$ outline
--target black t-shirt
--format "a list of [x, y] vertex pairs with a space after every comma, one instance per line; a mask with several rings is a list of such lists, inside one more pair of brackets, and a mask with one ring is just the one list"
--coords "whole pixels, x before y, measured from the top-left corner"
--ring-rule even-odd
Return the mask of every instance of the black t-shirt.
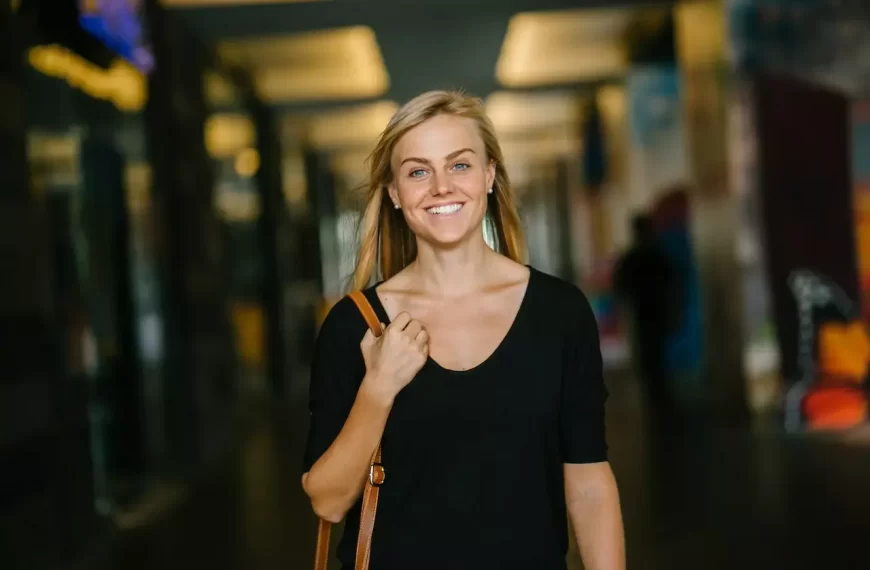
[[[573, 285], [533, 269], [517, 317], [499, 347], [481, 365], [466, 371], [449, 371], [430, 358], [412, 382], [397, 396], [383, 435], [382, 448], [386, 481], [381, 488], [372, 546], [371, 570], [468, 570], [507, 569], [564, 570], [568, 536], [562, 464], [607, 461], [604, 427], [605, 390], [597, 325], [586, 297]], [[304, 461], [306, 472], [334, 441], [349, 413], [365, 371], [359, 344], [367, 326], [353, 302], [347, 297], [336, 304], [325, 319], [317, 339], [311, 386], [311, 424]], [[361, 502], [348, 512], [344, 535], [337, 549], [344, 567], [353, 568]], [[390, 322], [373, 288], [364, 292], [382, 321]]]

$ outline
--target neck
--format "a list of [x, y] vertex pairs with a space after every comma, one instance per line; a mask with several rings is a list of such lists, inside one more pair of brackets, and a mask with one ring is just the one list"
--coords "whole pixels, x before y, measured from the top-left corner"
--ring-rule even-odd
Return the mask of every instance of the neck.
[[487, 271], [497, 255], [480, 236], [480, 239], [450, 250], [436, 249], [422, 243], [418, 242], [417, 258], [413, 264], [413, 272], [422, 291], [440, 297], [456, 297], [479, 291], [491, 273]]

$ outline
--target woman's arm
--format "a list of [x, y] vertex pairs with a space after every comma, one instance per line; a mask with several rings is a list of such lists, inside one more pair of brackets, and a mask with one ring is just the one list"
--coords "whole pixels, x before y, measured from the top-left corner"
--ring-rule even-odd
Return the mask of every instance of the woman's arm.
[[[341, 317], [343, 311], [356, 310], [343, 301], [344, 305], [337, 307], [334, 317], [328, 317], [319, 336], [312, 371], [312, 411], [306, 462], [310, 467], [302, 477], [302, 485], [319, 517], [330, 522], [339, 522], [358, 499], [368, 474], [372, 457], [382, 436], [395, 397], [413, 378], [426, 361], [428, 348], [428, 336], [419, 322], [412, 320], [407, 313], [401, 313], [385, 330], [381, 337], [375, 338], [369, 329], [358, 346], [339, 340], [347, 329], [347, 321]], [[350, 351], [356, 349], [362, 352], [364, 367], [348, 368], [347, 362], [353, 362]], [[361, 375], [365, 374], [357, 389], [352, 379]]]
[[310, 498], [314, 511], [320, 518], [335, 523], [340, 522], [359, 497], [369, 471], [371, 459], [382, 435], [392, 404], [390, 399], [378, 396], [376, 391], [369, 388], [372, 384], [371, 375], [366, 375], [345, 423], [335, 440], [326, 451], [302, 477], [303, 488]]
[[585, 570], [624, 570], [626, 566], [625, 558], [624, 535], [618, 490], [609, 462], [584, 464], [564, 464], [564, 470], [566, 502]]

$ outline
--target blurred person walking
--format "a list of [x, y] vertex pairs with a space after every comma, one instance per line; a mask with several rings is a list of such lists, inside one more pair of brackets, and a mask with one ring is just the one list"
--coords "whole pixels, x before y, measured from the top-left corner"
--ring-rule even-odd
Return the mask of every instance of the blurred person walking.
[[676, 271], [667, 255], [657, 245], [653, 221], [649, 215], [642, 214], [634, 217], [632, 221], [633, 242], [618, 264], [615, 272], [614, 285], [616, 293], [630, 316], [634, 358], [648, 408], [655, 420], [672, 420], [676, 410], [667, 367], [665, 350], [667, 338], [678, 326], [680, 318], [680, 296]]

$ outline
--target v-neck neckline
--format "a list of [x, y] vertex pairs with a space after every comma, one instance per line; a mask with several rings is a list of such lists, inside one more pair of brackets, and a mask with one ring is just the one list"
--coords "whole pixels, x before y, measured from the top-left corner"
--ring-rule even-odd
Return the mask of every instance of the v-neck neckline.
[[[474, 373], [489, 365], [504, 350], [516, 333], [515, 331], [525, 312], [529, 301], [531, 289], [536, 278], [536, 270], [527, 264], [529, 275], [522, 298], [511, 323], [501, 340], [488, 356], [476, 365], [464, 370], [458, 370], [446, 367], [430, 356], [427, 357], [427, 365], [449, 374], [461, 375]], [[377, 290], [384, 282], [380, 281], [369, 289], [368, 297], [377, 315], [385, 325], [389, 326], [391, 321]]]

